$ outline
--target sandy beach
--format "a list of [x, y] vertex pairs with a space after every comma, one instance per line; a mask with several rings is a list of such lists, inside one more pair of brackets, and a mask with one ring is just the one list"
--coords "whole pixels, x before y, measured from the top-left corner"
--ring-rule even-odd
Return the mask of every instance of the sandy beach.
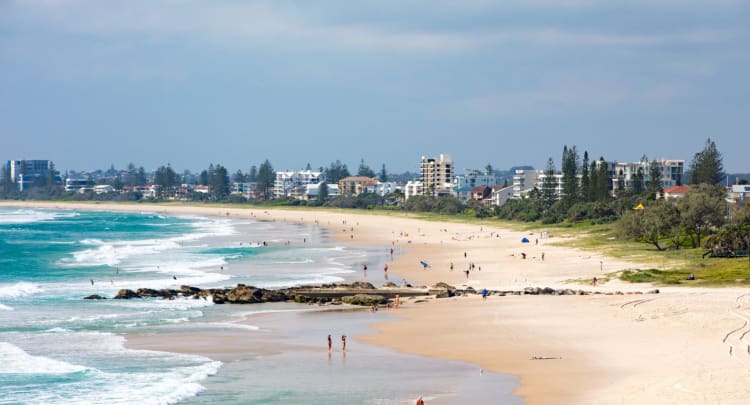
[[[593, 287], [588, 281], [614, 271], [641, 266], [592, 253], [555, 245], [555, 234], [548, 238], [487, 225], [433, 222], [415, 219], [402, 214], [375, 215], [357, 211], [341, 211], [206, 207], [181, 205], [48, 203], [36, 202], [5, 202], [1, 205], [212, 215], [314, 224], [328, 229], [331, 237], [342, 243], [383, 246], [383, 257], [388, 263], [388, 273], [405, 278], [412, 284], [429, 285], [442, 281], [454, 285], [467, 285], [477, 289], [517, 290], [526, 287], [567, 288], [625, 294], [572, 296], [489, 296], [485, 302], [480, 295], [431, 300], [421, 303], [405, 300], [396, 314], [399, 320], [374, 324], [375, 333], [356, 337], [359, 341], [394, 349], [406, 353], [471, 362], [487, 370], [520, 376], [521, 386], [517, 392], [530, 404], [560, 403], [746, 403], [750, 393], [747, 383], [750, 351], [750, 291], [737, 288], [660, 288], [660, 294], [634, 294], [651, 290], [653, 286], [613, 281]], [[369, 267], [369, 278], [384, 278], [383, 268]], [[430, 263], [425, 269], [419, 261]], [[525, 236], [530, 243], [520, 243]]]

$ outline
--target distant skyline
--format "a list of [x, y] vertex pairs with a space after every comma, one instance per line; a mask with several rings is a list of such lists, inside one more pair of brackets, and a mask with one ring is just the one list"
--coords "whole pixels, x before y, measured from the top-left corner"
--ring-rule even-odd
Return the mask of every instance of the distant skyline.
[[125, 167], [129, 162], [151, 169], [170, 163], [176, 170], [200, 171], [213, 162], [244, 171], [268, 158], [276, 170], [326, 166], [338, 158], [355, 172], [361, 157], [376, 172], [384, 162], [389, 172], [416, 171], [421, 155], [451, 154], [457, 169], [527, 165], [543, 168], [550, 156], [559, 167], [563, 144], [608, 160], [637, 161], [644, 153], [651, 159], [692, 159], [710, 137], [718, 145], [727, 172], [750, 172], [747, 155], [750, 132], [750, 2], [739, 0], [633, 0], [618, 2], [601, 0], [325, 1], [132, 0], [124, 2], [84, 0], [0, 0], [0, 159], [50, 159], [61, 169], [87, 170]]

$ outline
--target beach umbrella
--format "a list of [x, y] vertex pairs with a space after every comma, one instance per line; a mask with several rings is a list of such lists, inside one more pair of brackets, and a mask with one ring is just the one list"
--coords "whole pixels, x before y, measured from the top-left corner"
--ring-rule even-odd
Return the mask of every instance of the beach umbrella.
[[424, 267], [422, 268], [426, 269], [431, 267], [428, 263], [424, 261], [420, 261], [420, 264]]
[[524, 236], [521, 240], [522, 243], [529, 243], [529, 239], [525, 237]]

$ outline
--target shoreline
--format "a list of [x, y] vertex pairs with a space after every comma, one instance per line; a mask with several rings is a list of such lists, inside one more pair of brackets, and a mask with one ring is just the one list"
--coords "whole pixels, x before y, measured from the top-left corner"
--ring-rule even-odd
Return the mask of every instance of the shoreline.
[[[393, 320], [373, 324], [375, 333], [358, 336], [355, 340], [412, 354], [470, 362], [494, 372], [519, 376], [521, 385], [516, 391], [527, 403], [644, 403], [706, 402], [741, 403], [750, 396], [750, 389], [745, 388], [750, 360], [750, 338], [745, 339], [750, 307], [747, 290], [740, 288], [670, 288], [662, 288], [659, 296], [613, 295], [572, 296], [490, 296], [485, 302], [478, 296], [430, 300], [422, 305], [405, 300]], [[341, 243], [394, 247], [395, 253], [388, 272], [419, 284], [432, 285], [439, 281], [476, 288], [516, 289], [528, 286], [579, 289], [583, 284], [569, 281], [589, 279], [614, 271], [641, 266], [570, 248], [554, 246], [532, 234], [486, 225], [430, 222], [406, 217], [295, 209], [278, 209], [96, 203], [29, 202], [1, 202], [0, 206], [191, 214], [314, 224], [327, 229], [329, 237]], [[627, 284], [614, 280], [592, 288], [607, 292], [645, 290], [644, 284]], [[370, 278], [382, 277], [383, 269], [370, 268]], [[472, 262], [476, 267], [467, 278], [464, 272]], [[531, 243], [520, 244], [520, 237], [528, 237]], [[419, 261], [429, 262], [430, 268], [424, 270]]]

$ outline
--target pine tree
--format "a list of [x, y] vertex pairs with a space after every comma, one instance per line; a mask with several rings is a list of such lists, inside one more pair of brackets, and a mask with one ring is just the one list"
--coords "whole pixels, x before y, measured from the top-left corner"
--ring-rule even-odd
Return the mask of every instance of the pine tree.
[[562, 189], [563, 195], [562, 199], [565, 207], [568, 208], [578, 201], [579, 195], [579, 184], [577, 176], [578, 164], [578, 155], [575, 145], [570, 148], [564, 145], [562, 163]]
[[583, 160], [581, 166], [581, 178], [580, 193], [579, 201], [586, 201], [589, 196], [590, 175], [589, 174], [589, 161], [588, 152], [584, 150]]
[[691, 163], [691, 184], [720, 184], [725, 175], [723, 170], [722, 155], [718, 150], [714, 142], [709, 137], [704, 148], [701, 152], [696, 153]]
[[542, 192], [543, 202], [545, 207], [549, 208], [555, 201], [557, 197], [556, 190], [557, 183], [555, 177], [555, 166], [553, 161], [550, 156], [546, 168], [544, 172], [545, 176], [542, 183]]
[[256, 179], [257, 185], [256, 184], [257, 189], [262, 190], [264, 197], [267, 201], [269, 198], [270, 191], [274, 184], [275, 180], [275, 173], [273, 168], [271, 164], [267, 158], [261, 165], [258, 171]]
[[608, 164], [603, 157], [600, 157], [598, 166], [598, 170], [597, 179], [598, 184], [597, 186], [598, 190], [597, 192], [599, 201], [605, 201], [610, 198], [611, 184], [608, 172]]
[[386, 182], [388, 177], [385, 164], [383, 162], [379, 176], [379, 180], [382, 182]]
[[661, 176], [659, 168], [659, 164], [656, 160], [652, 160], [649, 166], [649, 171], [647, 187], [647, 192], [655, 194], [661, 193], [663, 188], [661, 182]]
[[592, 202], [600, 200], [598, 190], [599, 190], [598, 185], [599, 185], [598, 174], [597, 161], [595, 160], [591, 162], [589, 174], [590, 177], [589, 182], [589, 186], [588, 201]]

